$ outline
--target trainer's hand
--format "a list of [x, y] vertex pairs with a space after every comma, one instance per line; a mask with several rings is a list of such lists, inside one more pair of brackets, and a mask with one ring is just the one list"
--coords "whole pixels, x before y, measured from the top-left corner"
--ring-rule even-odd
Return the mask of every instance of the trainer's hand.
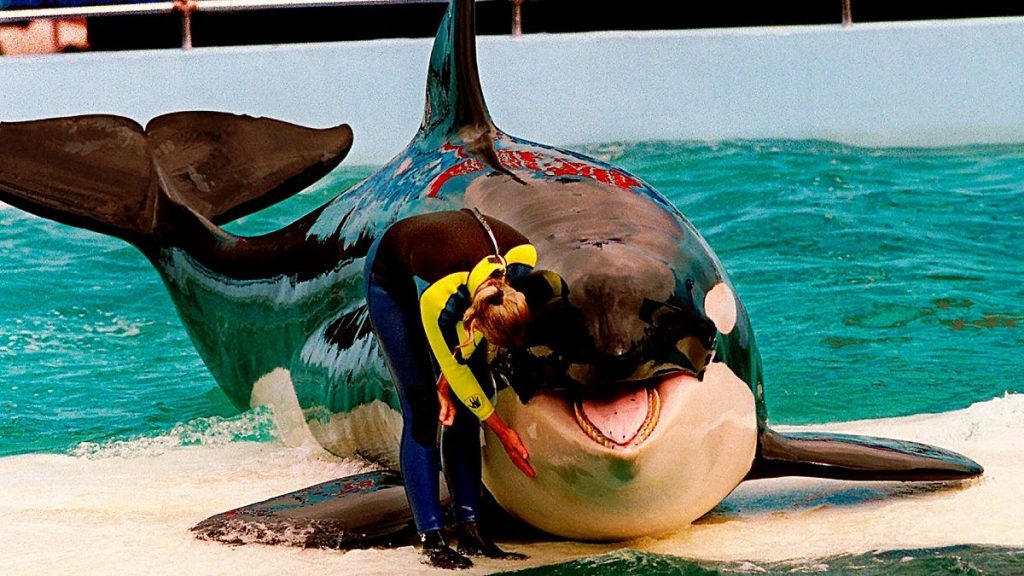
[[450, 386], [445, 376], [442, 374], [437, 383], [437, 392], [440, 406], [439, 417], [439, 422], [446, 427], [450, 427], [454, 422], [456, 411], [455, 406], [451, 399]]
[[487, 419], [483, 421], [495, 434], [501, 442], [505, 451], [514, 465], [530, 478], [534, 478], [537, 474], [529, 462], [529, 454], [516, 431], [508, 427], [495, 411]]

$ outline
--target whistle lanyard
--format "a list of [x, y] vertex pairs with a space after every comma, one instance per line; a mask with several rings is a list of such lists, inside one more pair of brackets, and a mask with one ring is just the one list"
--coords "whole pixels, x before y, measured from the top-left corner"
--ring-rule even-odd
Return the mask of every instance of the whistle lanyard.
[[494, 253], [497, 257], [503, 261], [494, 233], [480, 211], [475, 206], [471, 212], [484, 230], [488, 237], [493, 247]]

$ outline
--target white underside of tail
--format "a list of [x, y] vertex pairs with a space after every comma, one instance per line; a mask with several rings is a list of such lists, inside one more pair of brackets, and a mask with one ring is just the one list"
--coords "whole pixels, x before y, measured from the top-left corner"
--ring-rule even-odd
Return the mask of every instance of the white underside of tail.
[[318, 445], [336, 455], [347, 457], [361, 457], [395, 468], [398, 461], [398, 450], [402, 428], [401, 414], [382, 401], [376, 401], [360, 406], [345, 414], [332, 414], [324, 410], [303, 410], [299, 404], [289, 370], [282, 368], [277, 368], [261, 378], [254, 384], [250, 402], [250, 406], [267, 406], [272, 409], [279, 436], [286, 445], [297, 447]]

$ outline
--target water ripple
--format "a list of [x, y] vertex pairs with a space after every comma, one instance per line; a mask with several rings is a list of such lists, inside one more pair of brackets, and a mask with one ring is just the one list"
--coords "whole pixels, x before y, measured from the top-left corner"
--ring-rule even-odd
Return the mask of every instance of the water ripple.
[[[606, 143], [588, 148], [594, 155], [622, 165], [662, 191], [696, 224], [726, 266], [751, 317], [764, 359], [768, 407], [774, 421], [796, 423], [844, 420], [954, 409], [1010, 391], [1023, 392], [1024, 260], [1024, 145], [976, 146], [940, 149], [857, 148], [827, 141], [759, 141]], [[168, 433], [181, 423], [236, 414], [199, 360], [156, 273], [142, 255], [120, 241], [0, 207], [0, 453], [65, 450], [80, 443]], [[282, 227], [314, 209], [371, 172], [371, 168], [342, 168], [294, 198], [230, 225], [235, 232], [255, 234]]]

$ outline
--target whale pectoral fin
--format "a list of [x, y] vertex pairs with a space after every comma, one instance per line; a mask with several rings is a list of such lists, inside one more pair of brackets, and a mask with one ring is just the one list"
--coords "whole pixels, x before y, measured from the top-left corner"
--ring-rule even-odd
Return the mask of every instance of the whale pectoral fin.
[[384, 471], [359, 474], [322, 483], [213, 516], [191, 528], [197, 538], [233, 544], [258, 543], [323, 548], [351, 549], [386, 544], [411, 543], [415, 533], [412, 523], [412, 516], [400, 478], [396, 473]]
[[966, 479], [982, 474], [983, 468], [971, 459], [949, 450], [914, 442], [875, 437], [812, 432], [804, 433], [781, 433], [766, 429], [759, 436], [758, 454], [746, 480], [790, 476], [802, 476], [850, 480], [935, 481]]
[[60, 222], [133, 241], [152, 233], [156, 190], [146, 138], [141, 126], [128, 118], [106, 115], [89, 115], [32, 121], [0, 123], [0, 200], [34, 214]]
[[339, 164], [352, 146], [352, 130], [346, 123], [329, 129], [315, 129], [267, 118], [256, 118], [226, 113], [198, 111], [173, 113], [154, 118], [146, 127], [154, 162], [160, 169], [163, 188], [173, 198], [216, 224], [225, 223], [288, 198], [324, 176]]

